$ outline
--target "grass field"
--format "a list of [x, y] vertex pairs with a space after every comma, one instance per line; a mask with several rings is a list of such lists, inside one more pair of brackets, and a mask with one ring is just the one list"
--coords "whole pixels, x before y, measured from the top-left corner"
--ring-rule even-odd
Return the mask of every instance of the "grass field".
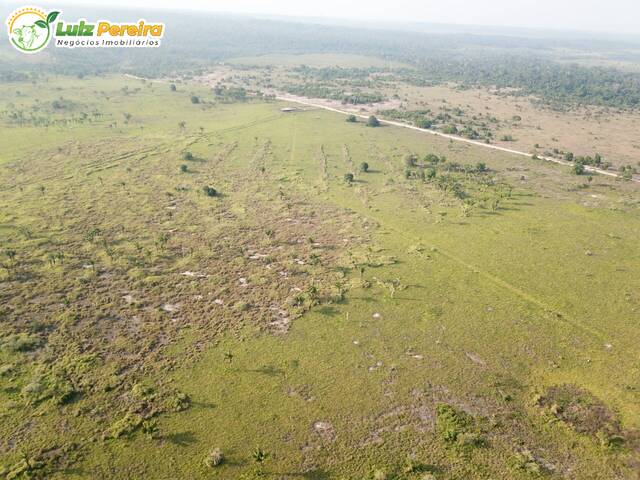
[[[393, 127], [370, 128], [322, 110], [281, 113], [282, 102], [220, 103], [201, 85], [180, 84], [174, 93], [166, 83], [109, 77], [84, 79], [52, 78], [40, 84], [14, 85], [0, 93], [0, 246], [3, 256], [0, 319], [0, 450], [6, 478], [255, 478], [360, 479], [565, 478], [572, 479], [637, 478], [640, 444], [638, 316], [640, 311], [640, 202], [636, 185], [596, 176], [590, 183], [557, 165], [491, 151]], [[221, 465], [205, 462], [216, 447], [225, 455]], [[427, 164], [425, 154], [436, 154], [441, 161]], [[211, 197], [202, 188], [216, 188]]]

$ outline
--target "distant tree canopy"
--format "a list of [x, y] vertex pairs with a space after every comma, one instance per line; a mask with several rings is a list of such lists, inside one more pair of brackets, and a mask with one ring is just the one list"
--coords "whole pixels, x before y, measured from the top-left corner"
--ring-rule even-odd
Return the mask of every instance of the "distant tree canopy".
[[[510, 95], [534, 96], [549, 104], [562, 107], [579, 104], [629, 108], [640, 107], [640, 72], [606, 67], [594, 67], [567, 62], [573, 58], [559, 53], [562, 49], [601, 55], [604, 60], [618, 60], [621, 55], [635, 55], [636, 42], [598, 38], [585, 39], [570, 35], [528, 38], [525, 31], [520, 36], [487, 34], [450, 34], [409, 31], [376, 30], [375, 35], [369, 29], [340, 26], [306, 24], [303, 29], [298, 22], [237, 17], [176, 13], [173, 17], [171, 40], [161, 49], [128, 49], [116, 52], [113, 48], [88, 52], [83, 49], [60, 49], [51, 52], [52, 62], [30, 62], [25, 58], [12, 56], [11, 61], [0, 62], [0, 82], [19, 82], [38, 81], [45, 74], [72, 75], [79, 78], [110, 73], [126, 73], [153, 79], [183, 71], [186, 77], [204, 74], [204, 64], [241, 56], [254, 56], [277, 52], [285, 54], [322, 53], [359, 54], [403, 62], [411, 67], [322, 68], [298, 67], [295, 72], [305, 80], [313, 78], [326, 84], [303, 81], [302, 94], [312, 97], [321, 96], [353, 104], [372, 103], [384, 98], [369, 77], [375, 72], [384, 83], [384, 75], [393, 74], [402, 82], [420, 86], [430, 86], [453, 82], [463, 87], [494, 87]], [[242, 93], [238, 90], [227, 98], [240, 101]], [[340, 88], [326, 83], [337, 79], [342, 82]], [[105, 12], [89, 10], [98, 16]]]

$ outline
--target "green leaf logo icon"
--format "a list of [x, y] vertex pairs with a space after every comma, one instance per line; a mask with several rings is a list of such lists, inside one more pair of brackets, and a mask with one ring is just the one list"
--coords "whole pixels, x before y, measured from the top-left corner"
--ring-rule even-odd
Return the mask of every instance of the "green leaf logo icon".
[[53, 11], [48, 14], [46, 22], [48, 23], [46, 24], [50, 24], [55, 21], [55, 20], [58, 16], [60, 12], [56, 11]]

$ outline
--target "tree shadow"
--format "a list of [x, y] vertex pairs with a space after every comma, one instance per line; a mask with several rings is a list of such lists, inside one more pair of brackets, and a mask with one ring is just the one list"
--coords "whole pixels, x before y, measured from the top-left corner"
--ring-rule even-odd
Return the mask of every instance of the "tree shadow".
[[213, 403], [207, 402], [197, 402], [193, 401], [190, 403], [194, 406], [200, 407], [204, 409], [213, 409], [217, 408], [217, 405]]
[[197, 442], [197, 440], [193, 432], [181, 432], [177, 433], [170, 434], [165, 437], [168, 441], [175, 445], [183, 447], [191, 445]]
[[258, 373], [272, 377], [283, 375], [284, 371], [272, 365], [265, 365], [255, 369], [246, 370], [254, 373]]
[[336, 316], [339, 312], [339, 310], [332, 306], [322, 306], [317, 309], [317, 312], [323, 315], [332, 317]]

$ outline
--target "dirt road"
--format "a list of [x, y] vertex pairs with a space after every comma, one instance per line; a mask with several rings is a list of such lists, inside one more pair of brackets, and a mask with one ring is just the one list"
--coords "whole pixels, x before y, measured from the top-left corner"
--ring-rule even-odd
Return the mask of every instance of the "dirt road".
[[[532, 154], [495, 145], [464, 138], [459, 136], [441, 133], [433, 130], [425, 129], [397, 121], [383, 119], [378, 117], [379, 121], [384, 124], [415, 130], [420, 132], [474, 145], [526, 157], [531, 158]], [[355, 112], [351, 112], [308, 100], [300, 97], [285, 95], [278, 95], [275, 97], [279, 100], [291, 102], [322, 109], [346, 115], [352, 115], [364, 119], [368, 119], [367, 115], [363, 115]], [[585, 165], [585, 171], [618, 178], [622, 176], [617, 173]], [[538, 156], [539, 159], [571, 167], [572, 163], [564, 160], [551, 157], [542, 156]], [[640, 178], [635, 177], [630, 180], [636, 183], [640, 183]]]

